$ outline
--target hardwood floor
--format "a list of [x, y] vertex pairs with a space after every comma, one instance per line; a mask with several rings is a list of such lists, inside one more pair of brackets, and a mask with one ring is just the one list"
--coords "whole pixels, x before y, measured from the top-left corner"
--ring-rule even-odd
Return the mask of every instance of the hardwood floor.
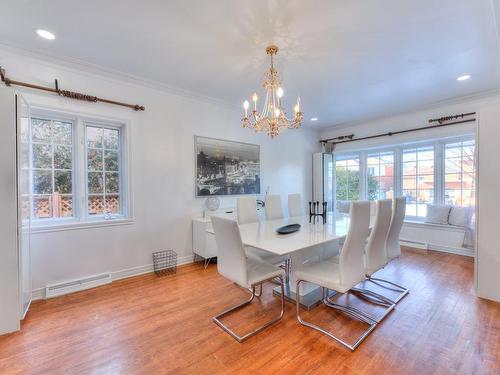
[[[0, 374], [7, 374], [240, 374], [500, 374], [500, 304], [475, 297], [473, 287], [473, 263], [470, 258], [434, 252], [404, 249], [402, 257], [389, 265], [378, 275], [410, 287], [410, 292], [356, 351], [352, 352], [318, 332], [297, 324], [294, 305], [287, 303], [284, 320], [240, 345], [211, 321], [212, 316], [247, 297], [245, 291], [218, 275], [215, 264], [205, 270], [201, 264], [180, 267], [176, 275], [159, 278], [151, 274], [115, 282], [109, 285], [50, 300], [34, 302], [20, 332], [0, 337]], [[267, 284], [261, 299], [224, 321], [240, 332], [275, 314], [279, 306], [278, 300], [271, 295], [272, 284]], [[306, 318], [325, 325], [348, 338], [364, 327], [323, 306], [303, 314]], [[371, 306], [350, 295], [349, 302], [369, 310]]]

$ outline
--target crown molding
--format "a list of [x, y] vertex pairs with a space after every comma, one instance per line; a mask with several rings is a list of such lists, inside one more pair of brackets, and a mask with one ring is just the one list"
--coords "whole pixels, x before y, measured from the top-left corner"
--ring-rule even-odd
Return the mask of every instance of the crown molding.
[[78, 59], [67, 57], [56, 57], [41, 51], [37, 51], [25, 49], [0, 42], [0, 53], [7, 53], [13, 56], [18, 56], [32, 60], [51, 68], [62, 69], [72, 73], [85, 74], [93, 77], [98, 76], [117, 83], [126, 83], [155, 90], [161, 92], [179, 96], [192, 100], [201, 101], [206, 103], [215, 105], [237, 112], [235, 108], [226, 101], [213, 97], [147, 79], [112, 69], [107, 68]]
[[446, 99], [428, 104], [429, 105], [423, 105], [413, 109], [409, 110], [392, 113], [385, 115], [377, 116], [365, 119], [360, 121], [346, 122], [333, 125], [328, 125], [321, 128], [321, 133], [332, 131], [341, 130], [362, 125], [368, 123], [401, 116], [415, 114], [420, 112], [433, 110], [448, 106], [457, 105], [468, 103], [473, 103], [482, 100], [497, 97], [495, 96], [500, 96], [500, 88], [494, 88], [496, 89], [487, 90], [474, 93], [469, 95]]

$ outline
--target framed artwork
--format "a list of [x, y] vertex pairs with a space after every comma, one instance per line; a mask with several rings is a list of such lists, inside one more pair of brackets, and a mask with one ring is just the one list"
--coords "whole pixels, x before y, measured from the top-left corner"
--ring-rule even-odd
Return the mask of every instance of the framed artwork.
[[258, 145], [226, 140], [195, 136], [196, 182], [196, 197], [213, 196], [221, 196], [251, 194], [260, 194], [260, 146]]

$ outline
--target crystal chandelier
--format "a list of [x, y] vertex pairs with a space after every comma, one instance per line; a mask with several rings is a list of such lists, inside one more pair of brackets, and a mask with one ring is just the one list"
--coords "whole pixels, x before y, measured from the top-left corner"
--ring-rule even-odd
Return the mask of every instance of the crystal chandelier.
[[288, 119], [283, 108], [282, 100], [284, 92], [282, 87], [282, 83], [278, 77], [278, 74], [274, 67], [273, 56], [277, 54], [278, 50], [278, 46], [273, 45], [266, 47], [266, 52], [270, 57], [270, 69], [266, 73], [263, 85], [266, 92], [266, 96], [262, 112], [257, 112], [257, 105], [258, 97], [256, 92], [252, 95], [253, 109], [248, 115], [250, 104], [246, 99], [243, 104], [244, 112], [244, 117], [242, 120], [242, 127], [253, 129], [257, 132], [266, 131], [269, 136], [273, 138], [279, 134], [280, 128], [296, 129], [300, 127], [303, 118], [303, 114], [300, 110], [300, 97], [298, 97], [294, 110], [294, 119]]

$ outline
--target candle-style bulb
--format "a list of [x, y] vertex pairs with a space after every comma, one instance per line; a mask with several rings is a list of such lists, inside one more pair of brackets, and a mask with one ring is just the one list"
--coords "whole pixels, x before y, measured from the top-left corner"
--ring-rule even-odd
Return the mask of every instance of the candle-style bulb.
[[246, 99], [243, 103], [244, 112], [245, 114], [245, 118], [249, 117], [248, 116], [248, 113], [249, 103]]
[[279, 87], [278, 87], [276, 91], [276, 94], [278, 98], [282, 98], [284, 93], [283, 88]]

